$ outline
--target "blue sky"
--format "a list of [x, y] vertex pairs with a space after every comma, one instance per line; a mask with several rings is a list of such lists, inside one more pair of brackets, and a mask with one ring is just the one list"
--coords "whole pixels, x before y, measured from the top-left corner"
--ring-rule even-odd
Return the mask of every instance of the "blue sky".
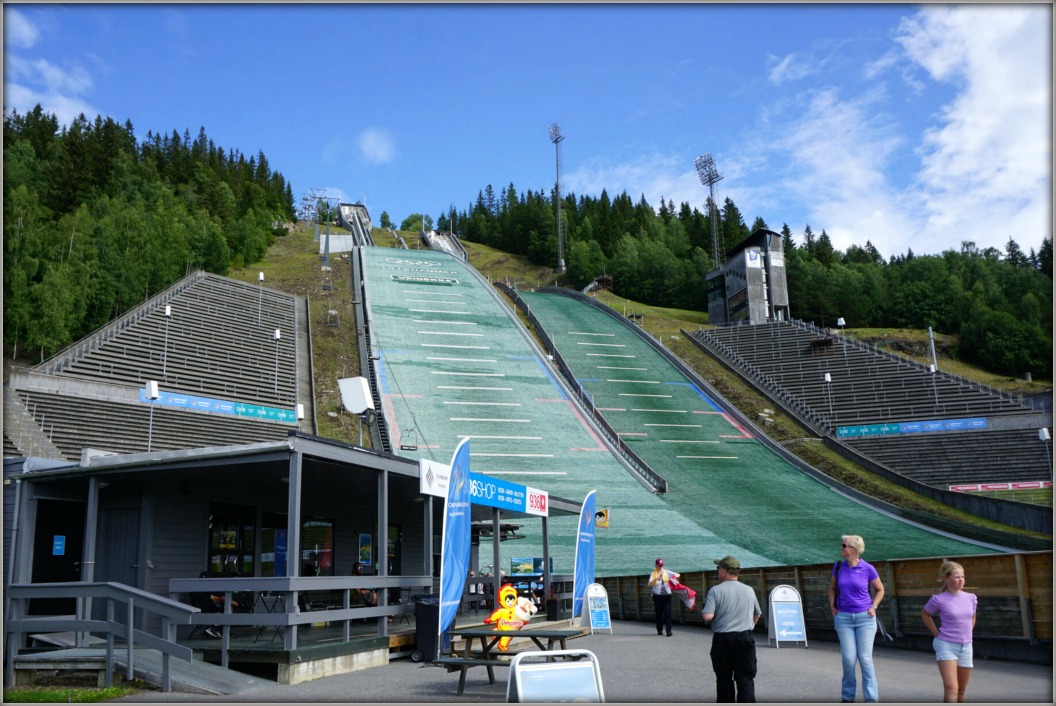
[[776, 231], [786, 222], [800, 243], [805, 225], [828, 233], [839, 250], [869, 240], [884, 254], [941, 252], [968, 240], [1002, 249], [1011, 235], [1026, 252], [1052, 235], [1052, 5], [724, 5], [394, 5], [390, 4], [70, 5], [4, 3], [4, 110], [25, 112], [38, 103], [65, 123], [81, 112], [131, 121], [137, 134], [204, 129], [218, 145], [254, 156], [260, 149], [291, 184], [297, 201], [314, 188], [345, 201], [365, 201], [376, 224], [383, 210], [397, 223], [415, 211], [437, 216], [451, 204], [465, 210], [484, 187], [550, 190], [556, 161], [546, 126], [556, 121], [562, 128], [563, 191], [582, 195], [627, 192], [658, 207], [661, 197], [703, 208], [706, 195], [693, 166], [694, 157], [710, 151], [722, 176], [715, 195], [734, 199], [748, 226], [760, 215]]

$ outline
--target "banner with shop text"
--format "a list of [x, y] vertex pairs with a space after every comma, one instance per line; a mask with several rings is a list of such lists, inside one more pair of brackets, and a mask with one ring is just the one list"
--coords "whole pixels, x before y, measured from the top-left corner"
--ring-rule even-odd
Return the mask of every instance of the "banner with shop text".
[[584, 500], [579, 521], [575, 556], [572, 617], [580, 617], [587, 587], [595, 581], [595, 518], [596, 490], [592, 490], [587, 495]]
[[460, 604], [470, 562], [471, 538], [470, 461], [469, 438], [464, 438], [457, 447], [453, 455], [447, 489], [442, 534], [440, 586], [440, 609], [439, 632], [440, 636], [452, 625]]

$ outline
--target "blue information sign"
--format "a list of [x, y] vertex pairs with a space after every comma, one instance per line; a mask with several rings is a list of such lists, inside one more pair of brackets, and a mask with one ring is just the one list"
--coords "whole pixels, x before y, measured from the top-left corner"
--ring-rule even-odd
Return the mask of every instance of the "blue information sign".
[[778, 649], [781, 641], [790, 642], [803, 642], [805, 647], [807, 643], [802, 603], [798, 592], [794, 587], [787, 585], [781, 585], [774, 588], [770, 594], [770, 614], [768, 642], [773, 639]]
[[593, 583], [586, 588], [586, 611], [589, 617], [591, 633], [597, 630], [608, 630], [611, 634], [612, 628], [606, 588], [599, 584]]
[[62, 535], [55, 535], [53, 538], [53, 550], [52, 552], [54, 556], [65, 556], [65, 551], [66, 537]]
[[526, 487], [503, 479], [495, 478], [486, 475], [470, 472], [470, 496], [473, 504], [513, 511], [525, 511], [527, 491]]

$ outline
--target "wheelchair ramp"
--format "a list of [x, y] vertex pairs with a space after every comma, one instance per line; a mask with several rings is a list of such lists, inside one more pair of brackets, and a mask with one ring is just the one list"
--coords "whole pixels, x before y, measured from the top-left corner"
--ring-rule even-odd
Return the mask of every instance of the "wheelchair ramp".
[[[172, 658], [170, 664], [172, 691], [177, 692], [210, 695], [226, 695], [275, 686], [274, 681], [245, 674], [196, 659], [192, 662]], [[36, 669], [59, 668], [65, 664], [96, 664], [100, 670], [105, 669], [105, 648], [69, 648], [29, 655], [20, 655], [16, 661], [16, 667], [25, 668], [30, 663], [36, 664]], [[160, 651], [144, 648], [136, 648], [133, 655], [133, 674], [135, 678], [160, 686], [162, 681], [162, 655]], [[127, 649], [115, 648], [114, 654], [115, 672], [123, 676], [127, 674]]]

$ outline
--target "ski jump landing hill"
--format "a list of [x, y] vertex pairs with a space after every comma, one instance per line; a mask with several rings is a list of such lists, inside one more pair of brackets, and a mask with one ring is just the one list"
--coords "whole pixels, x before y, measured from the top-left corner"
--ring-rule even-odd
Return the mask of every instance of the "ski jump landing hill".
[[[837, 556], [841, 534], [863, 534], [870, 559], [973, 555], [1004, 550], [914, 524], [854, 497], [854, 493], [802, 471], [760, 442], [757, 429], [735, 422], [725, 401], [694, 383], [621, 323], [581, 302], [551, 294], [522, 295], [568, 362], [592, 404], [584, 407], [499, 294], [471, 266], [442, 252], [361, 248], [366, 310], [383, 413], [397, 450], [402, 436], [414, 435], [417, 451], [400, 453], [447, 463], [461, 438], [470, 437], [471, 470], [544, 490], [575, 501], [596, 488], [598, 508], [610, 508], [611, 528], [597, 530], [597, 575], [610, 576], [643, 573], [661, 555], [675, 570], [710, 570], [714, 558], [734, 553], [745, 567], [817, 563]], [[668, 481], [668, 493], [656, 494], [590, 420], [602, 414], [639, 456]], [[575, 517], [550, 521], [550, 547], [557, 572], [572, 571], [576, 525]], [[542, 555], [538, 529], [526, 524], [526, 540], [503, 545], [503, 566], [513, 557]]]

